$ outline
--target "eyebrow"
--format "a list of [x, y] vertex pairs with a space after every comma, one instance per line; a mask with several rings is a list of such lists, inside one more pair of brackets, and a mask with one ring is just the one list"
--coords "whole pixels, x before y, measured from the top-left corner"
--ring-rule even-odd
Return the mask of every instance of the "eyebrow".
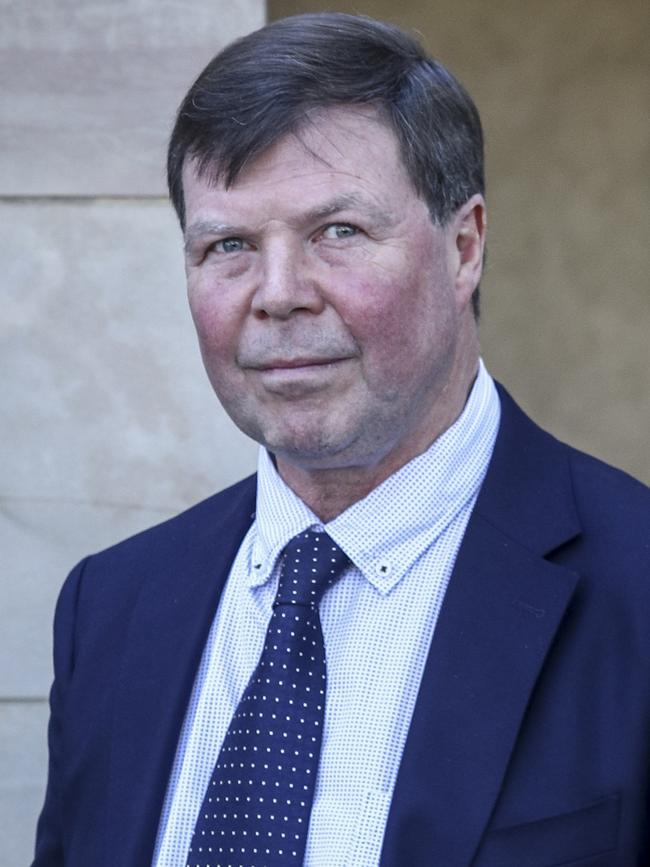
[[306, 216], [307, 222], [315, 221], [329, 217], [338, 212], [354, 206], [359, 206], [361, 203], [358, 197], [353, 194], [344, 194], [307, 212]]
[[315, 208], [304, 215], [309, 222], [325, 219], [349, 208], [357, 208], [361, 210], [381, 224], [385, 224], [390, 222], [390, 217], [382, 210], [374, 206], [369, 202], [353, 193], [340, 195], [329, 202]]
[[185, 232], [184, 248], [187, 253], [193, 244], [200, 238], [205, 235], [214, 235], [231, 234], [235, 235], [241, 233], [241, 229], [235, 226], [230, 225], [208, 220], [200, 220], [188, 227]]

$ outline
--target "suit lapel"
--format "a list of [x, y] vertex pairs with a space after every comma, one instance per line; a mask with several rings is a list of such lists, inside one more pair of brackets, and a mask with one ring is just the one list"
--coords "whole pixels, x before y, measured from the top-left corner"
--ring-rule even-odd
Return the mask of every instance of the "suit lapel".
[[151, 561], [156, 564], [145, 579], [132, 616], [127, 644], [123, 655], [115, 704], [107, 815], [107, 843], [106, 864], [139, 867], [150, 863], [165, 791], [194, 678], [223, 587], [235, 555], [251, 520], [254, 506], [255, 484], [251, 480], [219, 500], [218, 505], [191, 528], [188, 544], [173, 562], [163, 562], [154, 554]]
[[468, 867], [488, 823], [534, 687], [578, 580], [578, 575], [548, 561], [544, 555], [575, 536], [580, 529], [573, 505], [566, 448], [538, 430], [502, 392], [502, 422], [492, 462], [461, 546], [430, 649], [395, 788], [382, 851], [381, 867], [435, 863], [445, 867]]

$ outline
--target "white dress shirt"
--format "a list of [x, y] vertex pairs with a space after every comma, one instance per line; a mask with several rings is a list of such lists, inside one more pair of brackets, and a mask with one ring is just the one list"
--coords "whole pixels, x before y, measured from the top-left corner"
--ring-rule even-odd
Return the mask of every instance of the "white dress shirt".
[[[350, 558], [352, 564], [321, 601], [320, 610], [327, 655], [327, 700], [322, 752], [305, 858], [308, 867], [377, 867], [391, 798], [431, 639], [465, 528], [487, 469], [499, 425], [500, 407], [495, 385], [482, 364], [462, 415], [427, 451], [412, 460], [365, 497], [323, 527]], [[183, 726], [163, 808], [153, 863], [154, 867], [183, 867], [197, 814], [228, 726], [261, 652], [277, 586], [279, 555], [290, 538], [309, 527], [323, 528], [318, 518], [282, 481], [265, 449], [260, 449], [256, 517], [235, 558], [203, 653]]]

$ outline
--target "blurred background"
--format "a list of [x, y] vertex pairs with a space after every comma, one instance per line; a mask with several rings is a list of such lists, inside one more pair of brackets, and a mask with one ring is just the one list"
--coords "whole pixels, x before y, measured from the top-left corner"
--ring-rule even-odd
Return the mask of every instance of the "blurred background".
[[2, 378], [0, 509], [0, 867], [28, 864], [45, 781], [47, 696], [51, 675], [51, 623], [55, 598], [66, 573], [80, 557], [157, 522], [253, 470], [256, 448], [225, 419], [204, 377], [186, 305], [179, 229], [164, 193], [164, 150], [176, 107], [194, 77], [221, 46], [269, 20], [298, 12], [328, 9], [375, 15], [416, 31], [425, 45], [465, 83], [482, 113], [486, 132], [490, 260], [483, 284], [482, 343], [488, 367], [536, 420], [565, 440], [650, 482], [650, 301], [648, 275], [649, 11], [643, 0], [460, 0], [337, 2], [261, 0], [115, 0], [110, 4], [96, 0], [0, 0], [0, 215], [3, 256], [0, 327]]

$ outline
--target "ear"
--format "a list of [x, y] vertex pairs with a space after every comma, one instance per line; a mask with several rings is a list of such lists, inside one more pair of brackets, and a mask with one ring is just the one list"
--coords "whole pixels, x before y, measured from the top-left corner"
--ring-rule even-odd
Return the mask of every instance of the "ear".
[[449, 226], [451, 233], [450, 241], [453, 245], [452, 259], [455, 270], [454, 276], [457, 302], [460, 310], [468, 304], [481, 278], [482, 273], [486, 233], [486, 222], [487, 218], [485, 201], [480, 194], [476, 194], [461, 206], [451, 218]]

